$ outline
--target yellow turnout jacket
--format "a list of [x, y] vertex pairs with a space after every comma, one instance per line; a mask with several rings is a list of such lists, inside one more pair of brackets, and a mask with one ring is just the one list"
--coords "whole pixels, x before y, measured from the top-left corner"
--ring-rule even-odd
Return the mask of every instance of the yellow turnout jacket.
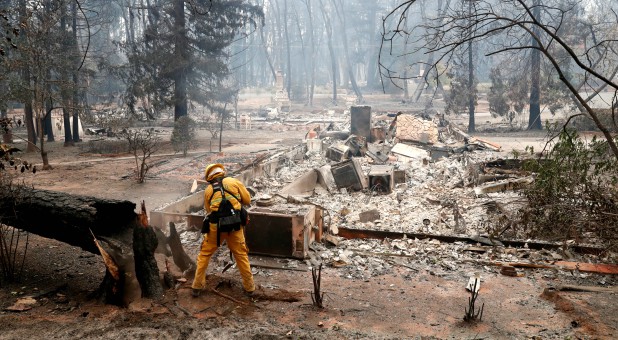
[[[241, 182], [234, 178], [230, 177], [225, 177], [222, 181], [222, 185], [225, 189], [224, 194], [226, 195], [226, 199], [231, 202], [235, 210], [240, 210], [242, 205], [248, 205], [251, 201], [251, 197], [245, 186]], [[205, 210], [209, 214], [214, 211], [218, 211], [219, 206], [222, 199], [221, 192], [218, 190], [213, 193], [213, 186], [209, 185], [205, 190], [204, 195], [205, 200], [204, 205]]]

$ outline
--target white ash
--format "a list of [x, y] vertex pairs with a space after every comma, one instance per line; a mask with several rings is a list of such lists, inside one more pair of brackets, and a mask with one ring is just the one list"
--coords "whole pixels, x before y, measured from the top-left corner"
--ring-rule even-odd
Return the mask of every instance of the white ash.
[[[513, 212], [523, 201], [517, 192], [492, 193], [477, 198], [469, 179], [474, 175], [475, 164], [495, 159], [500, 155], [487, 151], [476, 151], [431, 162], [417, 160], [393, 163], [397, 167], [406, 169], [407, 183], [397, 185], [391, 194], [382, 194], [363, 192], [329, 192], [319, 187], [307, 201], [327, 209], [325, 224], [330, 223], [338, 227], [443, 235], [469, 236], [487, 233], [493, 222], [492, 217], [487, 211], [492, 202], [500, 202]], [[483, 264], [497, 261], [506, 262], [527, 262], [534, 263], [564, 259], [569, 261], [600, 262], [599, 257], [568, 252], [489, 247], [482, 253], [465, 251], [470, 245], [462, 242], [442, 243], [436, 240], [401, 239], [393, 240], [342, 240], [337, 247], [328, 247], [320, 243], [312, 243], [311, 248], [319, 262], [338, 268], [339, 275], [346, 278], [368, 280], [372, 277], [395, 273], [395, 268], [403, 270], [403, 277], [424, 271], [437, 276], [451, 275], [466, 276], [465, 264], [476, 264], [486, 273], [499, 273], [499, 267]], [[251, 184], [258, 191], [258, 195], [275, 195], [279, 189], [308, 171], [330, 163], [321, 154], [309, 153], [308, 158], [297, 163], [290, 162], [273, 177], [255, 178]], [[197, 255], [201, 241], [201, 233], [184, 230], [179, 223], [178, 229], [187, 253], [193, 258]], [[226, 247], [222, 247], [213, 258], [212, 270], [220, 270], [229, 256]], [[359, 222], [359, 213], [376, 208], [380, 213], [380, 220], [363, 223]], [[566, 271], [552, 272], [551, 277], [574, 277], [584, 279], [593, 274], [571, 273]], [[276, 208], [291, 212], [298, 209], [294, 204], [280, 203]], [[294, 269], [303, 261], [289, 259], [283, 264]], [[367, 173], [371, 165], [369, 157], [362, 160], [363, 171]], [[269, 270], [255, 269], [255, 275], [271, 275]], [[616, 253], [607, 253], [604, 260], [616, 260]], [[617, 283], [615, 277], [601, 280], [607, 284]], [[313, 265], [311, 261], [305, 261], [309, 266]]]

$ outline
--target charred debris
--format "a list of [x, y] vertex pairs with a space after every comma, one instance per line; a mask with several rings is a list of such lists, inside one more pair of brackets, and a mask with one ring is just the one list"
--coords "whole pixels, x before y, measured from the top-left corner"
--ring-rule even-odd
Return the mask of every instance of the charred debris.
[[[246, 230], [248, 246], [254, 256], [275, 256], [277, 264], [265, 264], [258, 260], [252, 263], [257, 276], [262, 268], [308, 271], [321, 265], [338, 268], [342, 277], [366, 280], [374, 276], [389, 274], [399, 267], [411, 275], [422, 270], [438, 276], [461, 274], [461, 263], [472, 263], [483, 267], [485, 271], [508, 276], [523, 276], [525, 269], [536, 268], [564, 269], [546, 275], [555, 275], [577, 268], [577, 275], [585, 278], [592, 273], [617, 273], [618, 266], [597, 264], [608, 260], [606, 252], [601, 259], [602, 249], [589, 245], [523, 239], [509, 227], [516, 210], [527, 203], [517, 191], [534, 182], [534, 175], [522, 168], [523, 160], [505, 157], [500, 145], [465, 133], [438, 114], [431, 118], [421, 114], [392, 113], [373, 115], [369, 106], [353, 106], [346, 113], [350, 119], [336, 123], [310, 124], [302, 145], [261, 158], [233, 175], [245, 182], [254, 194], [250, 212], [251, 224]], [[185, 249], [197, 249], [199, 241], [195, 225], [201, 220], [202, 193], [198, 192], [186, 201], [151, 213], [151, 224], [164, 226], [170, 221], [182, 221], [181, 211], [185, 211], [186, 228], [179, 229]], [[220, 253], [220, 267], [225, 264], [226, 254]]]

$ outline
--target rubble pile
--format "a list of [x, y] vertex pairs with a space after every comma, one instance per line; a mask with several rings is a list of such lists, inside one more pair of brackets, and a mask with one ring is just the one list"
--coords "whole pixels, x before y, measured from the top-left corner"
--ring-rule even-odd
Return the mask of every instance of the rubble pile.
[[[393, 274], [410, 275], [423, 270], [432, 275], [467, 277], [471, 276], [469, 263], [483, 266], [483, 272], [514, 276], [524, 275], [523, 270], [509, 265], [525, 267], [530, 264], [565, 262], [566, 269], [574, 263], [596, 263], [616, 260], [605, 252], [603, 259], [596, 255], [580, 253], [551, 245], [544, 249], [542, 244], [528, 240], [514, 241], [518, 235], [505, 233], [512, 222], [512, 214], [526, 202], [515, 190], [531, 183], [534, 177], [522, 170], [520, 160], [501, 159], [500, 146], [468, 135], [440, 119], [432, 121], [419, 117], [398, 114], [382, 116], [378, 123], [368, 127], [360, 128], [352, 126], [367, 119], [352, 119], [350, 124], [330, 124], [325, 128], [315, 127], [307, 134], [305, 154], [302, 159], [283, 159], [276, 173], [253, 178], [246, 184], [255, 192], [253, 205], [275, 213], [294, 214], [303, 206], [316, 206], [322, 211], [324, 236], [320, 242], [309, 242], [306, 259], [281, 259], [282, 268], [313, 267], [323, 263], [339, 269], [338, 273], [345, 278], [362, 280], [381, 275]], [[181, 230], [181, 238], [187, 249], [198, 249], [201, 238], [198, 231]], [[575, 272], [560, 270], [549, 271], [544, 275], [551, 279], [559, 275], [584, 279], [591, 275], [576, 268]], [[336, 236], [344, 229], [346, 233], [357, 232], [392, 233], [382, 238], [352, 238]], [[219, 252], [214, 261], [223, 267], [230, 255]], [[600, 284], [615, 284], [615, 279], [600, 276]], [[253, 268], [256, 275], [268, 275], [269, 270]], [[507, 235], [510, 243], [504, 244], [498, 239]], [[359, 114], [368, 115], [367, 107], [362, 107]], [[359, 136], [348, 131], [367, 134]], [[536, 243], [530, 249], [527, 242]], [[511, 246], [512, 242], [519, 242], [518, 246]]]
[[[384, 171], [389, 178], [401, 172], [403, 180], [390, 179], [388, 190], [378, 190], [372, 185], [359, 190], [349, 187], [325, 187], [316, 185], [313, 195], [304, 199], [329, 211], [334, 226], [347, 228], [384, 230], [404, 232], [421, 232], [442, 235], [451, 234], [475, 235], [487, 233], [487, 206], [494, 201], [506, 203], [520, 199], [516, 192], [503, 191], [479, 196], [475, 195], [474, 184], [479, 172], [479, 165], [497, 158], [497, 154], [492, 150], [482, 149], [477, 145], [461, 143], [445, 130], [440, 133], [436, 123], [407, 115], [401, 115], [396, 118], [396, 136], [390, 143], [383, 140], [359, 145], [355, 135], [348, 135], [345, 141], [331, 137], [316, 139], [323, 147], [308, 149], [305, 159], [299, 162], [288, 162], [271, 178], [256, 178], [250, 185], [257, 189], [258, 200], [262, 195], [275, 196], [282, 187], [308, 172], [326, 167], [332, 169], [352, 158], [360, 164], [361, 177], [371, 176], [372, 170], [379, 166], [390, 170]], [[438, 139], [450, 143], [449, 151], [445, 156], [432, 159], [430, 149], [448, 147]], [[358, 218], [364, 212], [377, 209], [379, 217], [371, 220]], [[336, 155], [328, 153], [335, 144], [339, 150], [344, 150], [341, 145], [347, 146], [347, 150]], [[374, 159], [377, 150], [387, 158]], [[349, 173], [344, 172], [340, 177], [349, 179]], [[344, 132], [348, 126], [337, 126]], [[451, 150], [458, 148], [462, 151], [458, 153]], [[316, 144], [311, 138], [306, 142]], [[420, 133], [416, 128], [424, 129]], [[419, 139], [429, 142], [424, 144]]]
[[[446, 277], [471, 277], [470, 269], [465, 264], [470, 263], [483, 266], [484, 273], [500, 273], [502, 263], [549, 263], [559, 260], [566, 260], [578, 262], [599, 262], [598, 256], [572, 253], [566, 254], [556, 251], [521, 248], [495, 247], [472, 245], [462, 242], [441, 242], [435, 239], [428, 239], [422, 240], [406, 238], [402, 239], [386, 239], [382, 240], [366, 239], [342, 240], [335, 248], [319, 243], [312, 245], [316, 258], [339, 269], [339, 275], [346, 278], [366, 280], [372, 277], [397, 273], [394, 268], [403, 268], [403, 276], [426, 271], [431, 275]], [[592, 274], [583, 272], [553, 271], [544, 274], [547, 278], [568, 277], [575, 279], [588, 279]], [[599, 276], [599, 285], [611, 284], [616, 282], [616, 277]], [[313, 259], [307, 262], [317, 261]]]
[[[521, 248], [486, 246], [480, 244], [474, 245], [464, 242], [442, 242], [436, 239], [420, 239], [403, 238], [401, 239], [343, 239], [335, 246], [326, 242], [322, 243], [312, 243], [310, 257], [306, 260], [282, 258], [276, 260], [282, 269], [295, 269], [304, 265], [312, 267], [322, 263], [337, 269], [337, 274], [342, 277], [355, 280], [368, 280], [374, 277], [385, 275], [400, 275], [405, 279], [419, 273], [423, 273], [445, 278], [464, 279], [474, 275], [480, 269], [484, 274], [501, 274], [504, 263], [551, 263], [562, 260], [580, 263], [600, 263], [598, 256], [558, 250], [536, 250], [525, 247]], [[542, 277], [549, 280], [557, 279], [574, 283], [583, 282], [590, 283], [590, 279], [597, 280], [600, 285], [615, 286], [618, 282], [617, 276], [598, 275], [581, 271], [551, 270], [543, 272]], [[201, 234], [196, 231], [189, 231], [180, 225], [180, 236], [185, 249], [189, 250], [190, 256], [194, 257], [201, 243]], [[227, 265], [230, 258], [226, 248], [221, 246], [213, 256], [211, 263], [215, 271], [219, 272]], [[271, 276], [272, 271], [258, 267], [251, 268], [255, 276]], [[527, 275], [523, 269], [519, 269], [515, 272], [520, 276]]]

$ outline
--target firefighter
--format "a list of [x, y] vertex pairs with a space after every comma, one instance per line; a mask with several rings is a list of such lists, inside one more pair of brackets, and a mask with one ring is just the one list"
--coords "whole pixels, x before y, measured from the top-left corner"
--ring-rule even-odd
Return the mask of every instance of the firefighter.
[[[202, 231], [204, 234], [200, 251], [197, 257], [197, 267], [194, 280], [192, 284], [192, 296], [197, 297], [206, 286], [206, 272], [211, 257], [217, 249], [220, 242], [226, 241], [229, 249], [233, 255], [242, 278], [244, 290], [247, 295], [252, 295], [256, 288], [250, 266], [248, 255], [248, 249], [245, 242], [243, 226], [239, 227], [239, 229], [228, 232], [217, 232], [217, 223], [213, 223], [211, 218], [208, 229]], [[251, 198], [249, 193], [244, 185], [239, 181], [230, 177], [225, 177], [225, 167], [221, 164], [209, 164], [205, 170], [205, 178], [210, 183], [206, 189], [204, 195], [205, 199], [204, 206], [206, 213], [210, 216], [215, 216], [222, 199], [221, 191], [214, 189], [220, 184], [224, 190], [225, 198], [231, 202], [235, 210], [240, 211], [242, 206], [250, 204]]]

